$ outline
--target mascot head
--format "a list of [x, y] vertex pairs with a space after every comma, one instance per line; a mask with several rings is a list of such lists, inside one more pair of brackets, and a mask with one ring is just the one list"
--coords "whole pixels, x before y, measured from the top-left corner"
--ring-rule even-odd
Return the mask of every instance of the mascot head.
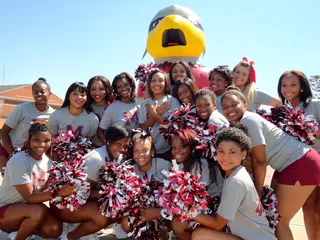
[[206, 45], [203, 28], [199, 18], [193, 11], [183, 6], [173, 5], [159, 11], [152, 20], [149, 26], [149, 32], [147, 42], [147, 47], [144, 56], [147, 52], [152, 56], [156, 63], [160, 63], [166, 61], [171, 61], [181, 59], [195, 63], [203, 52], [204, 54]]

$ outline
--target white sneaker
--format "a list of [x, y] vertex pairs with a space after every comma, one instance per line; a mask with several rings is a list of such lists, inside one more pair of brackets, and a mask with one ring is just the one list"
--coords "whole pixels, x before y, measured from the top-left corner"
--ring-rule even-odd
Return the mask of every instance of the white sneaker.
[[[80, 225], [80, 223], [65, 223], [64, 221], [63, 226], [63, 231], [59, 238], [62, 240], [68, 240], [67, 236], [69, 232], [73, 231], [74, 229]], [[99, 240], [98, 236], [95, 234], [89, 234], [91, 235], [84, 236], [79, 239], [81, 240]]]
[[113, 227], [113, 232], [117, 239], [121, 239], [128, 238], [127, 233], [125, 232], [120, 224], [115, 224], [114, 229]]

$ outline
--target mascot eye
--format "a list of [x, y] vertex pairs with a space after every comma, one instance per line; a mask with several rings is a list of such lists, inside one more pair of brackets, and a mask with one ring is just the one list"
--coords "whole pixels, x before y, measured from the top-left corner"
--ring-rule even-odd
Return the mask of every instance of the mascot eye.
[[161, 18], [159, 18], [150, 23], [149, 28], [149, 32], [151, 32], [159, 23], [163, 18], [162, 16]]
[[189, 21], [196, 27], [202, 30], [203, 32], [203, 27], [201, 23], [195, 20], [188, 18]]

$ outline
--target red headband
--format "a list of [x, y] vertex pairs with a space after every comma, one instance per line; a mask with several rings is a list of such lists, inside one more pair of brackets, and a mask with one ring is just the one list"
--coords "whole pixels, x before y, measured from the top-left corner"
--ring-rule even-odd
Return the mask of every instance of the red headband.
[[248, 62], [250, 65], [250, 75], [252, 82], [256, 82], [256, 79], [255, 70], [253, 66], [255, 63], [254, 61], [250, 61], [250, 63], [246, 57], [243, 57], [243, 61]]

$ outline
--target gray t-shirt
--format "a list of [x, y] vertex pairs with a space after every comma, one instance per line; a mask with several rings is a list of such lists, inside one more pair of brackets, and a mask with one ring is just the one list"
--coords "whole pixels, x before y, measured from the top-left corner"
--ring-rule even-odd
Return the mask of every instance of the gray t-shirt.
[[120, 101], [115, 101], [106, 109], [100, 122], [100, 126], [99, 127], [103, 129], [108, 129], [110, 126], [119, 125], [123, 126], [131, 130], [138, 127], [138, 106], [136, 102], [130, 103], [124, 103]]
[[[248, 111], [254, 111], [260, 108], [262, 104], [263, 105], [268, 105], [273, 98], [271, 95], [261, 90], [256, 88], [254, 91], [252, 98], [252, 100], [250, 99], [246, 99], [248, 100], [247, 112]], [[246, 91], [242, 92], [246, 97], [247, 98], [247, 92], [249, 90], [244, 90]]]
[[[306, 116], [310, 115], [313, 116], [320, 126], [320, 100], [316, 99], [312, 99], [312, 101], [307, 105], [306, 109], [303, 108], [303, 104], [302, 102], [294, 109], [298, 108], [304, 111]], [[320, 137], [317, 137], [314, 141], [314, 145], [312, 145], [312, 149], [313, 147], [319, 154], [320, 152]]]
[[[156, 122], [152, 128], [153, 129], [152, 133], [153, 141], [155, 144], [155, 148], [157, 153], [159, 154], [164, 153], [170, 149], [170, 147], [161, 134], [160, 135], [159, 128], [159, 124]], [[165, 118], [169, 116], [169, 111], [174, 110], [178, 108], [180, 108], [180, 104], [177, 99], [173, 97], [170, 95], [166, 95], [161, 98], [161, 99], [157, 100], [158, 104], [159, 105], [164, 102], [170, 102], [170, 104], [169, 108], [165, 113], [160, 116], [164, 118]], [[139, 113], [139, 122], [140, 124], [144, 123], [147, 119], [147, 117], [146, 104], [155, 105], [156, 105], [156, 101], [155, 101], [151, 98], [150, 98], [141, 102]]]
[[223, 112], [221, 100], [222, 95], [218, 96], [216, 96], [216, 108], [222, 115], [223, 113]]
[[76, 135], [87, 137], [91, 137], [96, 135], [97, 130], [99, 122], [97, 116], [93, 113], [88, 113], [84, 110], [78, 115], [71, 115], [67, 107], [65, 107], [55, 111], [50, 117], [48, 122], [54, 135], [58, 134], [58, 131], [64, 132], [71, 131]]
[[28, 140], [28, 131], [32, 123], [36, 120], [43, 120], [47, 121], [52, 113], [54, 112], [54, 109], [49, 106], [48, 110], [44, 112], [39, 111], [35, 106], [35, 102], [24, 103], [20, 104], [14, 109], [5, 122], [6, 125], [13, 129], [9, 134], [12, 144], [13, 148], [20, 148], [23, 146], [24, 142]]
[[2, 183], [0, 187], [0, 207], [15, 203], [23, 202], [25, 200], [23, 198], [14, 186], [17, 185], [26, 184], [32, 182], [35, 193], [41, 191], [47, 180], [49, 176], [47, 172], [51, 168], [52, 162], [44, 153], [42, 160], [34, 160], [31, 156], [27, 155], [25, 151], [21, 151], [13, 156], [7, 164], [4, 177]]
[[217, 214], [228, 220], [228, 224], [230, 227], [232, 234], [237, 236], [245, 240], [276, 240], [273, 229], [270, 227], [258, 195], [249, 174], [243, 166], [239, 166], [233, 170], [233, 171], [229, 177], [225, 179], [222, 191], [221, 201], [217, 211]]
[[106, 161], [110, 161], [109, 156], [107, 152], [106, 146], [101, 146], [103, 147], [97, 148], [88, 153], [83, 157], [85, 161], [85, 173], [87, 174], [87, 178], [93, 181], [98, 182], [98, 173], [100, 168], [106, 165]]
[[266, 158], [267, 164], [271, 166], [274, 169], [280, 172], [288, 166], [305, 155], [310, 149], [308, 145], [297, 140], [295, 138], [284, 132], [273, 124], [266, 120], [258, 114], [250, 112], [246, 112], [240, 122], [245, 125], [248, 129], [248, 134], [252, 142], [252, 147], [260, 145], [266, 145]]
[[[107, 107], [108, 106], [98, 106], [94, 103], [92, 103], [91, 106], [94, 114], [98, 117], [99, 121], [100, 122], [104, 113], [104, 112]], [[103, 143], [96, 134], [92, 139], [92, 141], [95, 147], [100, 147], [104, 144]]]
[[172, 166], [171, 162], [165, 160], [161, 158], [152, 158], [152, 165], [150, 169], [146, 172], [141, 172], [139, 168], [137, 163], [134, 164], [135, 170], [137, 174], [139, 177], [143, 177], [145, 176], [150, 180], [157, 180], [162, 181], [166, 178], [161, 171], [170, 169]]
[[[211, 197], [218, 196], [220, 196], [222, 190], [224, 179], [221, 174], [221, 172], [216, 171], [216, 182], [212, 182], [210, 179], [210, 173], [208, 163], [206, 159], [205, 158], [201, 158], [201, 164], [199, 163], [194, 164], [193, 168], [191, 169], [190, 173], [196, 176], [197, 175], [201, 175], [199, 182], [201, 182], [205, 183], [208, 187], [208, 192]], [[179, 170], [183, 171], [184, 167], [184, 165], [183, 164], [179, 164]]]
[[229, 126], [229, 122], [218, 110], [214, 110], [211, 114], [209, 118], [208, 123], [210, 125], [212, 125], [220, 127], [225, 127], [223, 126], [227, 127]]

